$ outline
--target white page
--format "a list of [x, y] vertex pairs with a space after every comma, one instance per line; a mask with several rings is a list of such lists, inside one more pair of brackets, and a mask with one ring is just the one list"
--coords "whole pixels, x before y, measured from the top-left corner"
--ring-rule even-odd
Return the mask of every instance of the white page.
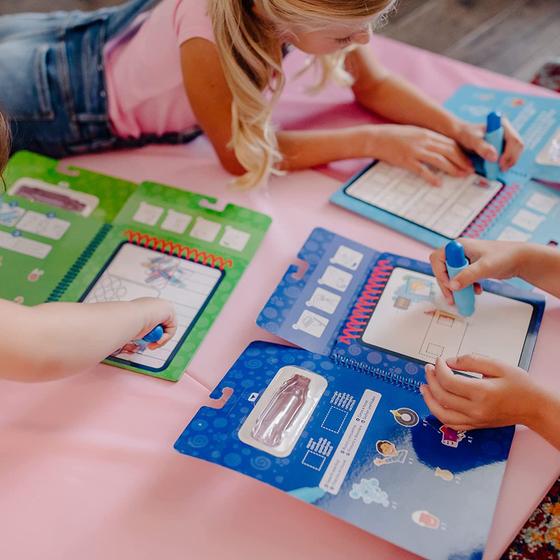
[[483, 177], [474, 174], [467, 177], [459, 178], [440, 173], [442, 185], [436, 188], [412, 173], [379, 161], [346, 189], [348, 195], [427, 228], [448, 238], [455, 238], [461, 235], [464, 231], [500, 190], [503, 185], [497, 181], [490, 181]]
[[476, 354], [501, 360], [512, 365], [518, 365], [534, 308], [530, 304], [487, 292], [477, 296], [475, 313], [469, 318], [461, 317], [454, 306], [447, 306], [434, 277], [402, 268], [395, 267], [362, 337], [365, 343], [420, 360], [434, 363], [438, 356], [445, 358], [466, 354]]
[[123, 353], [116, 356], [135, 364], [157, 369], [163, 368], [183, 336], [212, 294], [222, 275], [221, 271], [208, 266], [165, 254], [132, 244], [124, 244], [119, 250], [85, 298], [85, 303], [111, 301], [126, 301], [141, 297], [160, 297], [173, 303], [177, 314], [178, 326], [175, 336], [164, 346], [156, 350], [146, 350], [134, 354]]

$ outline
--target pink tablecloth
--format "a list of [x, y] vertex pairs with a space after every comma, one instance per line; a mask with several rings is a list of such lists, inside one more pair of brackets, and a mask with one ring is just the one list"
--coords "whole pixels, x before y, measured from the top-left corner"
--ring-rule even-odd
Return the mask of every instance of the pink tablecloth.
[[[323, 226], [376, 247], [426, 259], [429, 249], [388, 230], [329, 205], [328, 197], [339, 184], [324, 174], [310, 171], [275, 179], [268, 191], [244, 195], [226, 190], [228, 176], [220, 170], [204, 138], [189, 146], [153, 147], [133, 152], [82, 157], [71, 163], [134, 180], [154, 180], [221, 197], [269, 213], [275, 221], [260, 251], [180, 382], [173, 384], [102, 366], [66, 381], [30, 386], [0, 382], [0, 557], [5, 559], [40, 560], [78, 559], [82, 560], [219, 558], [281, 558], [330, 559], [347, 558], [406, 559], [414, 556], [277, 491], [235, 473], [182, 456], [172, 450], [174, 440], [239, 353], [251, 340], [269, 338], [254, 325], [255, 317], [312, 227]], [[532, 432], [522, 428], [517, 431], [485, 558], [498, 558], [560, 471], [560, 454]], [[384, 39], [375, 39], [374, 48], [390, 68], [399, 71], [440, 102], [465, 82], [525, 91], [535, 88]], [[302, 95], [303, 84], [292, 84], [279, 112], [282, 121], [298, 126], [359, 122], [369, 117], [350, 103], [348, 93], [332, 89], [322, 96], [310, 98]], [[550, 299], [530, 374], [552, 390], [560, 390], [557, 341], [560, 330], [560, 303]], [[326, 169], [332, 175], [345, 178], [357, 162]], [[302, 59], [287, 62], [294, 69]]]

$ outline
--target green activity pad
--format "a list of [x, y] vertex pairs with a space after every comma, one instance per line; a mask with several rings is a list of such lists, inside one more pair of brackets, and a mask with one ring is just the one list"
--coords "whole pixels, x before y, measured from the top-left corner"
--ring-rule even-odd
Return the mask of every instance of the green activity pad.
[[0, 195], [0, 297], [28, 305], [33, 305], [49, 301], [82, 301], [87, 303], [133, 299], [143, 297], [161, 297], [172, 302], [177, 310], [178, 329], [174, 339], [158, 350], [142, 349], [135, 353], [117, 353], [106, 359], [107, 363], [168, 380], [178, 380], [260, 245], [271, 221], [267, 215], [230, 204], [222, 210], [213, 209], [216, 199], [154, 183], [135, 184], [75, 167], [66, 172], [58, 171], [59, 161], [27, 152], [19, 152], [13, 156], [6, 171], [7, 192]]

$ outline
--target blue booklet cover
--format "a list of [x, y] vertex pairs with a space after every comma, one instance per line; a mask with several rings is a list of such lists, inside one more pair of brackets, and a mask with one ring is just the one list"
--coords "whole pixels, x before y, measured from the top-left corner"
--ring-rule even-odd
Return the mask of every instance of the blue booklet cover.
[[437, 357], [477, 351], [528, 368], [544, 307], [543, 298], [500, 283], [485, 283], [485, 294], [477, 299], [477, 312], [466, 322], [441, 300], [427, 264], [380, 252], [323, 229], [314, 229], [298, 256], [307, 268], [290, 266], [259, 317], [258, 324], [300, 348], [255, 341], [249, 346], [211, 394], [216, 405], [201, 408], [174, 445], [177, 451], [233, 469], [273, 486], [376, 535], [424, 557], [436, 559], [482, 559], [514, 431], [513, 427], [465, 432], [446, 427], [430, 414], [417, 388], [424, 381], [423, 366]]
[[465, 85], [445, 105], [453, 112], [467, 121], [483, 123], [488, 112], [501, 110], [519, 131], [525, 142], [525, 150], [517, 165], [494, 181], [485, 180], [480, 160], [475, 160], [478, 175], [460, 179], [442, 176], [443, 184], [440, 188], [432, 187], [410, 173], [381, 162], [373, 162], [343, 185], [331, 198], [331, 202], [435, 247], [459, 237], [535, 242], [554, 245], [560, 244], [560, 189], [538, 181], [560, 182], [560, 99], [526, 96]]

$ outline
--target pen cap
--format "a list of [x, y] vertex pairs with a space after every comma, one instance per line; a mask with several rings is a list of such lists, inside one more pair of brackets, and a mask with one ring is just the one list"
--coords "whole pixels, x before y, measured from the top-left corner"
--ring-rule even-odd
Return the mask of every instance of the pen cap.
[[446, 262], [448, 266], [455, 268], [462, 268], [468, 265], [469, 263], [465, 255], [464, 249], [462, 245], [457, 241], [452, 241], [447, 244], [445, 248], [445, 252]]
[[158, 325], [143, 337], [143, 340], [150, 343], [154, 343], [159, 341], [162, 337], [164, 333], [164, 330], [162, 326]]
[[486, 133], [490, 133], [500, 129], [502, 125], [501, 120], [501, 113], [497, 112], [490, 112], [487, 116]]

